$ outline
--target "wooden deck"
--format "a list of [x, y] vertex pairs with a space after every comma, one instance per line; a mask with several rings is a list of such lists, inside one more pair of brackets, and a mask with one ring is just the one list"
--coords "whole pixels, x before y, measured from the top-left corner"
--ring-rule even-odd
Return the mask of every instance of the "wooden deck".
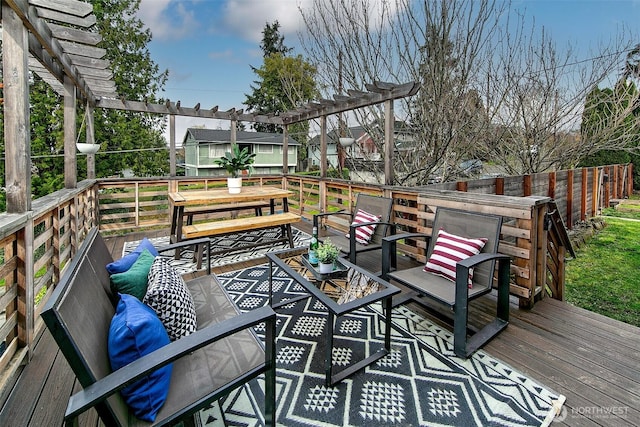
[[[565, 303], [547, 298], [537, 303], [531, 311], [519, 310], [515, 301], [511, 306], [511, 322], [508, 328], [485, 347], [486, 351], [542, 384], [567, 397], [565, 421], [552, 423], [559, 426], [640, 426], [640, 329], [569, 305]], [[31, 363], [25, 367], [18, 382], [0, 410], [0, 426], [61, 426], [68, 399], [77, 385], [69, 366], [57, 349], [50, 334], [46, 330], [39, 338]], [[470, 321], [478, 321], [496, 309], [492, 297], [488, 296], [474, 301]], [[113, 254], [119, 256], [125, 241], [139, 239], [140, 234], [108, 238], [108, 243]], [[358, 255], [358, 264], [375, 271], [379, 270], [379, 252]], [[82, 426], [102, 425], [97, 421], [94, 411], [90, 411], [81, 421]], [[253, 265], [259, 261], [219, 268], [216, 273]], [[168, 229], [145, 234], [148, 238], [168, 234]], [[303, 222], [299, 226], [305, 231], [310, 232], [310, 224]], [[409, 263], [407, 259], [399, 261]]]

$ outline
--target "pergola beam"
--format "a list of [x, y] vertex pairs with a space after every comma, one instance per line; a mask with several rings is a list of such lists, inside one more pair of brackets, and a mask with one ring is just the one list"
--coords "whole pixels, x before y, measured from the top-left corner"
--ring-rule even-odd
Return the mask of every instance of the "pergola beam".
[[[65, 74], [91, 103], [94, 99], [92, 92], [77, 71], [73, 65], [57, 39], [53, 37], [51, 30], [41, 18], [37, 15], [36, 8], [30, 5], [27, 0], [3, 0], [3, 3], [7, 3], [21, 19], [24, 25], [35, 38], [36, 43], [32, 44], [32, 38], [30, 38], [29, 49], [39, 59], [44, 56], [39, 52], [40, 48], [46, 51], [52, 58], [56, 58], [56, 62], [61, 67], [61, 71], [52, 66], [49, 62], [43, 64], [60, 82], [64, 82]], [[64, 7], [82, 2], [60, 2], [60, 0], [53, 0], [41, 3], [56, 6], [53, 4], [64, 3]], [[38, 0], [33, 3], [40, 5]], [[76, 10], [75, 4], [72, 10]], [[87, 4], [92, 9], [92, 5]]]
[[400, 85], [382, 82], [377, 82], [367, 85], [368, 92], [358, 91], [349, 91], [350, 96], [334, 95], [335, 100], [322, 99], [316, 102], [312, 101], [296, 109], [275, 115], [245, 113], [241, 110], [233, 108], [223, 112], [218, 111], [217, 106], [210, 110], [203, 110], [199, 108], [185, 108], [176, 103], [168, 101], [163, 104], [153, 104], [142, 102], [103, 98], [96, 101], [96, 107], [114, 109], [161, 114], [173, 114], [177, 115], [212, 119], [235, 120], [239, 121], [265, 123], [280, 125], [286, 125], [356, 109], [414, 95], [419, 87], [417, 83], [411, 82]]

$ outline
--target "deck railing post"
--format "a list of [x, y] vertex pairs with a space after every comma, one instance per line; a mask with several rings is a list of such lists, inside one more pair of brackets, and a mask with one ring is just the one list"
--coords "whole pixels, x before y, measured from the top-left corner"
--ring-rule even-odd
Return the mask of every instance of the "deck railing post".
[[28, 352], [28, 360], [30, 360], [33, 354], [33, 340], [35, 307], [34, 296], [34, 229], [33, 217], [30, 214], [24, 228], [18, 232], [17, 247], [18, 266], [17, 271], [18, 299], [18, 343], [20, 347], [26, 347]]

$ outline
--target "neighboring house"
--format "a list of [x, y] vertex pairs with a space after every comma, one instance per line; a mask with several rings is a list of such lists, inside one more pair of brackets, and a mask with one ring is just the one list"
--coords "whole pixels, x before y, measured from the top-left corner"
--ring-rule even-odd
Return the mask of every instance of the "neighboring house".
[[[346, 148], [347, 157], [372, 160], [380, 160], [379, 156], [371, 156], [372, 152], [375, 152], [375, 145], [370, 139], [363, 127], [352, 127], [347, 130], [347, 135], [356, 139], [352, 146]], [[338, 167], [338, 162], [337, 145], [339, 140], [338, 131], [331, 131], [327, 133], [327, 161], [333, 167]], [[320, 142], [320, 136], [316, 135], [310, 141], [308, 145], [308, 157], [310, 166], [319, 166], [321, 157]]]
[[[358, 163], [367, 162], [376, 162], [383, 161], [384, 153], [378, 150], [373, 139], [362, 126], [348, 128], [346, 135], [353, 137], [355, 141], [352, 146], [346, 148], [347, 158]], [[413, 139], [406, 123], [400, 121], [396, 121], [394, 129], [394, 140], [397, 152], [410, 150], [412, 145]], [[330, 131], [327, 135], [327, 160], [330, 165], [337, 166], [338, 162], [337, 148], [337, 144], [339, 140], [337, 131]], [[320, 137], [316, 136], [310, 140], [308, 147], [308, 156], [310, 165], [319, 166], [321, 157], [320, 146]], [[383, 135], [382, 131], [379, 135]]]
[[[231, 132], [227, 130], [217, 130], [198, 128], [188, 128], [183, 140], [185, 176], [227, 176], [227, 171], [214, 164], [214, 159], [222, 157], [225, 153], [231, 149]], [[236, 131], [236, 141], [240, 148], [248, 147], [250, 153], [255, 153], [254, 174], [281, 174], [283, 170], [283, 135], [275, 133]], [[288, 172], [294, 174], [297, 162], [297, 152], [299, 143], [290, 137], [288, 143]]]

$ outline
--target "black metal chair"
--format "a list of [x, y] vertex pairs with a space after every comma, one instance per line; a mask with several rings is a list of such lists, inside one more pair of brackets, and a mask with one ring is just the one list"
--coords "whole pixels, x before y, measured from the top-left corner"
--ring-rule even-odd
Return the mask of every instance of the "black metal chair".
[[[391, 221], [391, 217], [393, 204], [393, 199], [385, 197], [371, 195], [360, 192], [357, 196], [356, 203], [352, 212], [341, 210], [333, 212], [327, 212], [314, 215], [313, 220], [313, 225], [319, 227], [319, 219], [334, 215], [348, 216], [350, 225], [348, 238], [343, 234], [333, 234], [330, 236], [331, 241], [341, 248], [341, 252], [347, 255], [350, 262], [356, 264], [356, 257], [358, 253], [382, 249], [382, 240], [384, 237], [395, 233], [395, 224]], [[371, 223], [363, 223], [356, 225], [352, 225], [355, 215], [359, 209], [379, 217], [379, 221], [369, 243], [366, 245], [356, 242], [356, 228], [373, 224]]]
[[[509, 283], [510, 257], [497, 253], [502, 222], [502, 217], [439, 207], [432, 225], [432, 233], [435, 237], [441, 228], [452, 234], [469, 238], [486, 238], [487, 242], [481, 252], [457, 263], [455, 284], [442, 276], [424, 271], [424, 265], [402, 270], [394, 270], [396, 266], [396, 242], [401, 239], [426, 239], [427, 245], [426, 259], [430, 259], [436, 240], [431, 236], [419, 233], [396, 234], [383, 239], [382, 277], [387, 280], [393, 280], [408, 287], [412, 292], [401, 297], [402, 301], [393, 304], [396, 305], [412, 300], [424, 305], [423, 296], [432, 299], [451, 308], [454, 313], [454, 351], [458, 357], [468, 357], [507, 326], [509, 319]], [[496, 317], [467, 340], [468, 312], [468, 302], [492, 291], [496, 262], [498, 261], [497, 287], [498, 292]], [[474, 268], [472, 289], [468, 287], [468, 276], [470, 268]]]

